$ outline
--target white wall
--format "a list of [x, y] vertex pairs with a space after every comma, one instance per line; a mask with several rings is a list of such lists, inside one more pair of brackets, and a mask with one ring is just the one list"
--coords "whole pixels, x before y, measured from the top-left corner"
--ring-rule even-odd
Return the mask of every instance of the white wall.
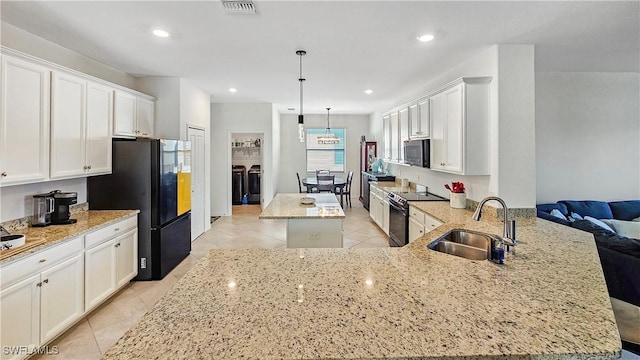
[[269, 103], [211, 103], [211, 216], [231, 216], [231, 147], [230, 142], [232, 133], [264, 133], [264, 141], [262, 145], [263, 157], [263, 192], [264, 206], [270, 202], [273, 197], [275, 190], [273, 179], [273, 149], [272, 136], [273, 126], [272, 122], [273, 112], [273, 106]]
[[[298, 192], [298, 185], [295, 173], [299, 173], [301, 178], [308, 176], [315, 175], [315, 173], [306, 174], [306, 158], [305, 143], [300, 143], [297, 137], [297, 115], [281, 114], [281, 162], [277, 192], [287, 193]], [[359, 179], [360, 169], [359, 159], [360, 155], [360, 139], [362, 135], [370, 138], [369, 115], [330, 115], [330, 128], [346, 128], [346, 170], [344, 174], [335, 174], [346, 179], [348, 170], [354, 172], [351, 194], [352, 201], [357, 201], [359, 195], [360, 183]], [[305, 128], [326, 128], [326, 114], [305, 115], [304, 122]]]
[[536, 74], [536, 127], [537, 203], [548, 203], [566, 199], [584, 200], [588, 199], [608, 201], [640, 198], [640, 75], [636, 73], [590, 73], [542, 72]]
[[4, 46], [63, 66], [84, 73], [130, 88], [134, 88], [135, 84], [135, 78], [123, 72], [98, 62], [90, 58], [73, 51], [23, 30], [10, 24], [5, 22], [0, 22], [0, 28], [1, 38], [0, 43]]
[[60, 190], [64, 192], [78, 192], [78, 204], [83, 203], [87, 201], [86, 178], [78, 178], [80, 179], [62, 180], [23, 185], [5, 187], [1, 188], [0, 222], [3, 222], [20, 218], [31, 215], [33, 211], [33, 200], [32, 196], [35, 194], [46, 193], [55, 190]]
[[[282, 160], [282, 138], [281, 134], [282, 122], [281, 115], [274, 106], [272, 110], [272, 166], [271, 171], [273, 184], [280, 184], [281, 180], [282, 180], [280, 175], [281, 171], [282, 164], [287, 162]], [[274, 194], [278, 192], [277, 185]]]

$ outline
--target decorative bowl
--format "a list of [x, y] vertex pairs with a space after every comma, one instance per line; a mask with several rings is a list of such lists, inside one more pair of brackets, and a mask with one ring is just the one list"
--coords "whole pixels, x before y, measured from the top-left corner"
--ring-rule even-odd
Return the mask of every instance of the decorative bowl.
[[24, 235], [5, 235], [7, 236], [2, 236], [0, 239], [1, 241], [0, 250], [7, 250], [11, 249], [16, 248], [25, 244], [25, 240], [26, 240]]
[[315, 199], [311, 197], [304, 197], [300, 199], [300, 203], [306, 205], [311, 205], [315, 203]]

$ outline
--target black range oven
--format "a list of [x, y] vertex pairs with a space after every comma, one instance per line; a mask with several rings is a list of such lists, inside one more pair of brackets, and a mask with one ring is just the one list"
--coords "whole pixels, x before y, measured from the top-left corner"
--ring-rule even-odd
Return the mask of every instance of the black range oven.
[[392, 247], [401, 247], [408, 244], [409, 234], [409, 201], [445, 201], [446, 199], [436, 195], [426, 192], [417, 193], [417, 192], [408, 193], [396, 192], [392, 192], [388, 194], [389, 210], [389, 245]]

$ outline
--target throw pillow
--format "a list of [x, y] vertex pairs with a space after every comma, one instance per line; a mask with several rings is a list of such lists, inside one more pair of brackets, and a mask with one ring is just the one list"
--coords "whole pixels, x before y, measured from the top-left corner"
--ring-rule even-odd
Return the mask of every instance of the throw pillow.
[[640, 222], [640, 217], [636, 218], [631, 221], [637, 222]]
[[634, 239], [640, 239], [640, 222], [630, 221], [626, 221], [614, 219], [604, 220], [602, 221], [606, 223], [612, 227], [618, 235]]
[[551, 215], [558, 218], [563, 220], [567, 220], [567, 219], [558, 209], [554, 209], [550, 212], [550, 216]]
[[606, 224], [600, 220], [589, 216], [585, 216], [583, 220], [587, 220], [596, 225], [604, 229], [615, 233], [615, 231], [610, 227]]
[[574, 220], [584, 220], [582, 216], [574, 212], [571, 212], [569, 216]]

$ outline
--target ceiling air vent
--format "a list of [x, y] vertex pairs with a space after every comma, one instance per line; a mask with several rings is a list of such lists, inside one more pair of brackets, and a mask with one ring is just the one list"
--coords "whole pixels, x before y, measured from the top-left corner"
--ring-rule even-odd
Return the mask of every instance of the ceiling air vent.
[[223, 4], [226, 14], [255, 14], [255, 6], [251, 0], [221, 0]]

